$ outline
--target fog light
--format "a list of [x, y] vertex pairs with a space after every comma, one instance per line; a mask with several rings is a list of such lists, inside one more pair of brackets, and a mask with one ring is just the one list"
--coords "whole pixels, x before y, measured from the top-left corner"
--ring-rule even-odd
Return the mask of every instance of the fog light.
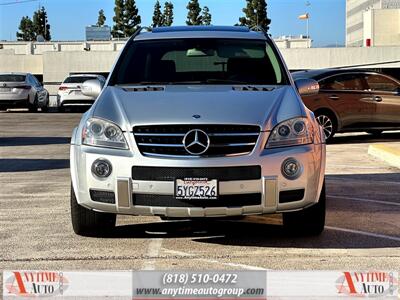
[[290, 180], [294, 180], [298, 178], [301, 174], [302, 173], [302, 169], [300, 164], [296, 159], [292, 158], [289, 158], [285, 160], [282, 165], [282, 173], [284, 177]]
[[97, 159], [92, 165], [91, 172], [97, 177], [102, 178], [106, 178], [110, 176], [112, 172], [112, 166], [110, 162], [104, 159]]

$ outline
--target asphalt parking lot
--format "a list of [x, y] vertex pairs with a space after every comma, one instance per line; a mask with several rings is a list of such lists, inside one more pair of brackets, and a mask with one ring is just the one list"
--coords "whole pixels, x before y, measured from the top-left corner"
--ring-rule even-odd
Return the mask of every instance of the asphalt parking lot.
[[308, 238], [288, 236], [281, 229], [279, 216], [255, 218], [249, 222], [220, 222], [194, 223], [186, 221], [162, 222], [156, 217], [119, 217], [114, 237], [104, 238], [86, 238], [75, 235], [71, 228], [69, 212], [69, 140], [72, 129], [80, 118], [81, 113], [40, 113], [34, 114], [18, 111], [0, 113], [0, 269], [53, 269], [57, 270], [138, 269], [295, 269], [360, 270], [379, 269], [400, 270], [400, 171], [367, 154], [368, 146], [374, 143], [387, 143], [399, 141], [400, 133], [387, 133], [377, 140], [366, 134], [339, 135], [334, 144], [328, 145], [327, 174], [326, 178], [328, 203], [327, 230], [319, 237]]

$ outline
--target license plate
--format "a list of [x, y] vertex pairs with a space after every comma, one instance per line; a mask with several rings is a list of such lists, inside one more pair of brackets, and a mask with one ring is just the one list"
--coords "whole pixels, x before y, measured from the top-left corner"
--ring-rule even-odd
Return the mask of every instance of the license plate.
[[5, 93], [7, 92], [11, 92], [11, 88], [0, 88], [0, 92]]
[[214, 200], [218, 199], [218, 180], [214, 179], [210, 180], [206, 178], [186, 178], [184, 179], [177, 179], [175, 183], [175, 198], [182, 200]]

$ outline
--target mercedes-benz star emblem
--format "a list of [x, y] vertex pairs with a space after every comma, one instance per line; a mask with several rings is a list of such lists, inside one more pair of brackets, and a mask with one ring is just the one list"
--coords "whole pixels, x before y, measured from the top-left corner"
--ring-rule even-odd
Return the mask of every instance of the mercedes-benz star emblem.
[[188, 132], [183, 139], [183, 143], [184, 147], [189, 154], [194, 155], [201, 155], [203, 154], [209, 149], [210, 145], [210, 139], [208, 135], [203, 131], [199, 129], [193, 129]]

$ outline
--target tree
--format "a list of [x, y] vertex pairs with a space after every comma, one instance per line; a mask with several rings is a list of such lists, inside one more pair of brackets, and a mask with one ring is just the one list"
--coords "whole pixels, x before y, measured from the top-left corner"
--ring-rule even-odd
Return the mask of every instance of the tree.
[[44, 7], [42, 6], [39, 10], [35, 11], [33, 17], [33, 26], [36, 37], [39, 35], [43, 36], [46, 41], [50, 41], [51, 39], [50, 26], [48, 23], [47, 13]]
[[124, 0], [115, 0], [115, 4], [114, 11], [115, 14], [113, 18], [114, 24], [112, 31], [112, 34], [114, 38], [119, 38], [124, 37]]
[[106, 16], [104, 15], [104, 11], [102, 8], [98, 13], [98, 20], [96, 25], [100, 27], [104, 26], [106, 20]]
[[115, 0], [115, 5], [114, 10], [115, 14], [113, 18], [114, 24], [112, 32], [113, 37], [118, 38], [130, 37], [134, 33], [138, 26], [141, 22], [141, 17], [140, 17], [138, 8], [136, 7], [135, 0]]
[[268, 31], [271, 20], [267, 16], [267, 5], [265, 0], [246, 0], [247, 4], [245, 8], [243, 8], [243, 12], [245, 15], [245, 17], [241, 17], [239, 20], [240, 25], [252, 27], [257, 26], [261, 26], [264, 30]]
[[154, 5], [153, 21], [152, 27], [156, 27], [163, 26], [164, 24], [164, 17], [161, 11], [161, 6], [159, 1], [157, 0], [155, 6]]
[[211, 15], [208, 7], [206, 5], [203, 9], [202, 14], [202, 24], [205, 25], [211, 25], [212, 19], [212, 15]]
[[174, 5], [171, 3], [173, 2], [165, 2], [164, 6], [163, 19], [163, 25], [166, 26], [170, 26], [173, 24], [174, 16], [174, 12], [173, 14]]
[[138, 27], [141, 23], [141, 16], [139, 15], [139, 11], [137, 7], [136, 6], [135, 0], [127, 0], [125, 1], [124, 22], [124, 31], [125, 37], [130, 37], [136, 31]]
[[26, 17], [22, 17], [19, 27], [19, 32], [16, 33], [17, 39], [19, 41], [33, 41], [36, 39], [36, 35], [35, 34], [32, 20], [27, 16]]
[[188, 12], [186, 24], [189, 25], [202, 25], [202, 16], [200, 15], [201, 11], [201, 9], [198, 0], [190, 0], [186, 8], [188, 9]]

